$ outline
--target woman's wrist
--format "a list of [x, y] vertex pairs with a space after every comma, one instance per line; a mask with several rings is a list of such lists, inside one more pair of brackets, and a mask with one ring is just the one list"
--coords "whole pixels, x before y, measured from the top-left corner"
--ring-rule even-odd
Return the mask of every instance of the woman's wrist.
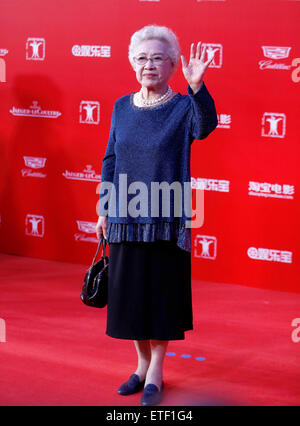
[[194, 94], [194, 95], [201, 89], [203, 82], [202, 80], [200, 84], [201, 85], [190, 85], [190, 87], [192, 90]]

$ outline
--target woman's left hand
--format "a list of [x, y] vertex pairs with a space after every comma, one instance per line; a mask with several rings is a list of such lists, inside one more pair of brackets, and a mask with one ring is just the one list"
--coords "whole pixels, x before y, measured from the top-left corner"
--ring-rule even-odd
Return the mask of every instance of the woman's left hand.
[[201, 51], [201, 42], [198, 42], [197, 47], [196, 54], [195, 51], [194, 43], [191, 44], [190, 56], [190, 60], [188, 65], [185, 57], [181, 54], [182, 68], [183, 74], [194, 93], [198, 91], [201, 85], [204, 74], [209, 65], [213, 61], [214, 55], [208, 60], [204, 62], [206, 47]]

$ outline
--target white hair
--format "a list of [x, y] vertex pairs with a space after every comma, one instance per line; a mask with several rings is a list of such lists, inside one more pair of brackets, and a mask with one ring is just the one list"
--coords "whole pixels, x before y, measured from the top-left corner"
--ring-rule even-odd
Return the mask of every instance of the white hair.
[[156, 39], [162, 41], [166, 43], [168, 47], [168, 54], [173, 64], [175, 70], [179, 62], [181, 53], [179, 43], [177, 37], [174, 32], [170, 29], [164, 26], [152, 25], [147, 25], [134, 33], [131, 37], [129, 48], [129, 55], [128, 53], [129, 60], [133, 68], [135, 68], [135, 64], [133, 59], [135, 51], [139, 44], [143, 41], [152, 39]]

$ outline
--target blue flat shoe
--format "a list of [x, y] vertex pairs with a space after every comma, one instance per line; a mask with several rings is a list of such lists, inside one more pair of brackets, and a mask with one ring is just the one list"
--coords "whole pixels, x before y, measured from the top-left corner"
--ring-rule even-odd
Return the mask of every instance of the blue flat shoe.
[[161, 387], [160, 391], [159, 389], [156, 385], [152, 384], [148, 384], [144, 389], [141, 399], [141, 405], [145, 406], [156, 405], [160, 403], [162, 399], [162, 393], [164, 385], [164, 382], [162, 381]]
[[122, 395], [128, 395], [133, 394], [140, 391], [143, 387], [145, 383], [145, 379], [141, 382], [140, 383], [139, 376], [135, 374], [132, 374], [129, 379], [129, 380], [122, 384], [119, 388], [117, 392]]

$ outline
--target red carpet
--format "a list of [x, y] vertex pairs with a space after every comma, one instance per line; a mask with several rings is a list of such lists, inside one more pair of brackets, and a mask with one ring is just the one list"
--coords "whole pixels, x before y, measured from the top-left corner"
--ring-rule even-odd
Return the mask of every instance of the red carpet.
[[[116, 393], [118, 386], [136, 370], [136, 353], [132, 341], [114, 339], [105, 335], [106, 319], [106, 309], [89, 308], [83, 305], [79, 297], [86, 266], [68, 263], [0, 254], [0, 275], [1, 285], [0, 318], [6, 322], [6, 341], [0, 343], [1, 358], [0, 385], [0, 405], [99, 405], [103, 406], [140, 405], [141, 393], [124, 397]], [[300, 317], [300, 294], [296, 294], [252, 288], [235, 285], [193, 281], [194, 330], [186, 333], [185, 341], [170, 341], [164, 366], [165, 391], [162, 405], [210, 405], [299, 405], [300, 399], [300, 344], [292, 341], [292, 319]]]

